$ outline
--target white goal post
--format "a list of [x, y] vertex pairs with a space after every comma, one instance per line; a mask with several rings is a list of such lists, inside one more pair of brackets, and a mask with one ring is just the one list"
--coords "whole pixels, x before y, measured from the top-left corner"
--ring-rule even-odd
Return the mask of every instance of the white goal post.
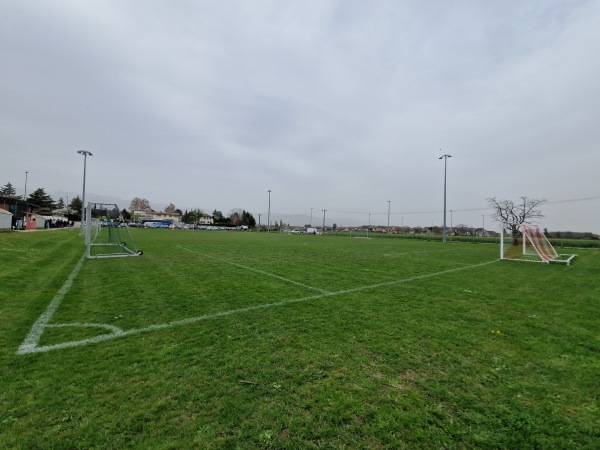
[[500, 241], [500, 259], [506, 259], [536, 262], [570, 264], [571, 260], [578, 255], [573, 254], [558, 254], [554, 248], [541, 230], [535, 225], [523, 223], [509, 223], [505, 222], [502, 227]]
[[104, 258], [115, 257], [138, 256], [143, 255], [142, 251], [137, 249], [131, 237], [128, 227], [123, 221], [119, 210], [117, 204], [95, 203], [90, 202], [87, 206], [86, 213], [85, 231], [86, 253], [86, 258]]

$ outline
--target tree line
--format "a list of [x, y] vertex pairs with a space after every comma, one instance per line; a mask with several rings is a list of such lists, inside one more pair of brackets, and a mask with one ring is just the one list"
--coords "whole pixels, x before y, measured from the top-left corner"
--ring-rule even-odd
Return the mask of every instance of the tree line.
[[[242, 209], [236, 208], [230, 211], [226, 216], [221, 211], [216, 209], [212, 212], [211, 216], [215, 225], [228, 226], [247, 226], [251, 228], [255, 227], [256, 221], [252, 214]], [[205, 213], [202, 209], [198, 208], [183, 211], [175, 206], [172, 202], [164, 208], [163, 212], [168, 213], [175, 213], [180, 216], [183, 223], [190, 224], [199, 224]], [[132, 199], [129, 208], [132, 215], [134, 211], [146, 211], [155, 212], [151, 207], [150, 202], [144, 198], [136, 197]]]
[[[487, 198], [488, 205], [494, 212], [492, 216], [496, 221], [507, 223], [514, 228], [519, 224], [528, 223], [532, 220], [543, 218], [540, 206], [545, 203], [545, 199], [539, 199], [522, 196], [515, 203], [511, 200], [499, 200], [495, 197]], [[45, 192], [44, 188], [38, 188], [28, 195], [25, 200], [29, 203], [36, 205], [41, 213], [51, 213], [57, 209], [66, 210], [69, 220], [81, 220], [82, 201], [77, 195], [67, 205], [61, 197], [57, 202]], [[214, 224], [226, 226], [247, 226], [251, 228], [255, 227], [256, 221], [252, 214], [242, 209], [236, 208], [225, 215], [220, 211], [215, 209], [211, 214]], [[181, 221], [187, 224], [198, 224], [205, 212], [201, 209], [194, 209], [181, 211], [172, 202], [163, 209], [167, 213], [176, 213], [181, 217]], [[129, 211], [123, 209], [120, 214], [124, 220], [131, 220], [134, 211], [153, 211], [148, 200], [136, 196], [129, 205]], [[23, 196], [18, 196], [13, 185], [9, 182], [0, 188], [0, 195], [17, 199], [23, 199]], [[564, 237], [559, 232], [555, 232], [557, 237]], [[585, 238], [592, 233], [584, 233]]]
[[[71, 221], [77, 221], [81, 220], [81, 213], [83, 205], [81, 198], [77, 195], [69, 201], [68, 205], [62, 197], [55, 201], [43, 188], [39, 188], [30, 193], [25, 200], [22, 195], [17, 195], [16, 190], [10, 181], [0, 188], [0, 195], [26, 201], [27, 202], [37, 206], [40, 213], [44, 213], [51, 214], [57, 210], [63, 210]], [[228, 226], [243, 226], [254, 227], [256, 222], [252, 214], [242, 209], [233, 209], [226, 216], [220, 211], [215, 209], [212, 214], [213, 223], [217, 225]], [[164, 212], [169, 213], [176, 213], [181, 217], [181, 221], [187, 224], [199, 224], [201, 217], [206, 213], [201, 209], [194, 209], [182, 211], [176, 207], [172, 202], [164, 208]], [[134, 211], [155, 211], [150, 207], [150, 202], [146, 199], [135, 197], [131, 202], [129, 206], [129, 210], [123, 208], [120, 212], [120, 219], [127, 221], [131, 220]]]
[[9, 182], [0, 188], [0, 195], [26, 201], [26, 202], [37, 206], [40, 213], [47, 213], [49, 214], [56, 210], [66, 210], [69, 220], [81, 220], [82, 201], [79, 196], [74, 197], [68, 204], [65, 201], [61, 196], [56, 202], [50, 195], [45, 192], [44, 188], [38, 188], [31, 193], [25, 198], [21, 195], [17, 195], [13, 185]]

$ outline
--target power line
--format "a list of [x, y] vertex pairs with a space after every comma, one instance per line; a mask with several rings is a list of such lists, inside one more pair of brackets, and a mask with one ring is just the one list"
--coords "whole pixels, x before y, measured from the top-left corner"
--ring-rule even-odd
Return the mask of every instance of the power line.
[[[593, 196], [595, 197], [590, 197], [571, 199], [548, 201], [543, 202], [542, 205], [547, 204], [556, 204], [580, 202], [587, 201], [600, 200], [600, 196]], [[414, 211], [394, 212], [390, 212], [391, 215], [409, 215], [432, 214], [444, 213], [442, 210], [434, 210], [432, 211]], [[348, 214], [379, 215], [387, 215], [389, 212], [375, 212], [353, 211], [346, 211], [332, 210], [328, 209], [329, 212]], [[451, 210], [454, 212], [470, 212], [494, 210], [494, 208], [488, 206], [486, 207], [455, 209]]]
[[552, 201], [548, 201], [544, 203], [546, 204], [569, 203], [575, 202], [586, 201], [596, 200], [600, 199], [600, 196], [596, 196], [594, 197], [590, 197], [574, 199]]

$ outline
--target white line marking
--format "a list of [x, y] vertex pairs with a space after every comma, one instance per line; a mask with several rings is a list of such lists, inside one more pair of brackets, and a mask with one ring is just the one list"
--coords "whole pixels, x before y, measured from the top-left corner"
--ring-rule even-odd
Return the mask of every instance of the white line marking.
[[310, 286], [278, 275], [267, 272], [262, 270], [250, 267], [237, 263], [229, 261], [206, 254], [184, 247], [178, 245], [177, 247], [192, 253], [231, 265], [235, 266], [264, 275], [278, 279], [285, 282], [297, 285], [301, 287], [319, 292], [325, 294], [329, 294], [332, 293], [326, 290]]
[[77, 263], [75, 267], [46, 309], [34, 324], [29, 333], [18, 349], [17, 354], [21, 354], [30, 353], [35, 350], [48, 323], [59, 306], [62, 300], [71, 287], [75, 278], [79, 272], [85, 259], [85, 253]]
[[434, 250], [412, 251], [397, 253], [384, 253], [383, 256], [386, 257], [390, 257], [403, 256], [415, 254], [432, 253], [442, 252], [445, 253], [453, 251], [463, 250], [464, 249], [460, 249], [452, 248], [454, 249]]
[[[460, 267], [429, 274], [420, 275], [404, 279], [386, 282], [335, 292], [329, 292], [317, 295], [252, 306], [211, 314], [189, 318], [141, 328], [136, 328], [124, 331], [115, 327], [119, 331], [111, 330], [114, 332], [86, 339], [44, 346], [36, 346], [43, 331], [60, 301], [54, 306], [52, 313], [48, 315], [49, 307], [36, 323], [30, 334], [42, 327], [41, 331], [37, 331], [38, 337], [34, 344], [29, 335], [20, 348], [17, 354], [35, 353], [81, 346], [110, 340], [119, 337], [132, 335], [185, 325], [216, 318], [252, 311], [288, 305], [290, 304], [338, 296], [388, 286], [396, 285], [447, 274], [472, 268], [480, 267], [491, 264], [500, 260], [495, 260], [464, 267]], [[86, 324], [91, 326], [101, 326], [110, 330], [111, 325], [91, 324]], [[80, 262], [69, 278], [72, 284], [73, 273], [79, 272]], [[73, 326], [87, 326], [84, 324], [73, 324]], [[61, 324], [57, 326], [68, 326], [68, 324]], [[57, 295], [51, 304], [55, 302]], [[43, 316], [45, 320], [41, 321]]]
[[110, 331], [115, 335], [120, 335], [125, 332], [120, 328], [109, 324], [85, 323], [60, 323], [58, 324], [46, 324], [46, 328], [60, 328], [69, 327], [92, 328], [102, 328], [106, 329]]

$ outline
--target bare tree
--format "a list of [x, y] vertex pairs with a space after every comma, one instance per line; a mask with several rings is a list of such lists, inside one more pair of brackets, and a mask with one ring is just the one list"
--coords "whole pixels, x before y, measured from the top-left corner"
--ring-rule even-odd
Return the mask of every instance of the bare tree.
[[151, 208], [148, 200], [136, 197], [132, 199], [129, 210], [133, 213], [135, 211], [147, 211], [151, 210]]
[[243, 210], [239, 208], [233, 208], [229, 213], [229, 220], [231, 224], [238, 226], [242, 224], [243, 220]]
[[176, 212], [176, 206], [172, 203], [171, 203], [165, 207], [164, 212], [168, 213], [172, 213]]
[[545, 199], [534, 199], [523, 196], [518, 202], [514, 202], [511, 200], [498, 200], [494, 197], [487, 199], [488, 203], [494, 210], [494, 214], [492, 214], [492, 218], [497, 221], [504, 222], [511, 224], [516, 224], [529, 223], [535, 219], [543, 218], [544, 216], [539, 208], [539, 206], [545, 202]]

